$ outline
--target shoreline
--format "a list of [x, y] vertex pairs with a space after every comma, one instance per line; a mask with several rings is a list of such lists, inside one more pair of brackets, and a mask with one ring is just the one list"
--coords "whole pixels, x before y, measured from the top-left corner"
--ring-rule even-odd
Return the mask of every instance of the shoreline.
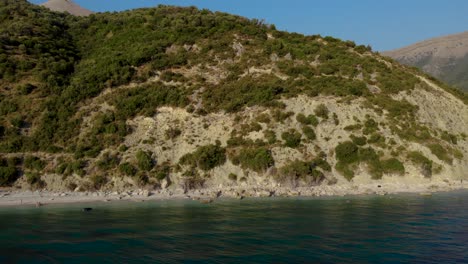
[[173, 200], [185, 200], [189, 199], [198, 201], [205, 204], [213, 202], [219, 198], [228, 198], [241, 200], [245, 198], [276, 197], [336, 197], [362, 195], [380, 195], [401, 194], [410, 193], [430, 196], [434, 193], [455, 191], [468, 189], [468, 181], [464, 182], [445, 182], [418, 184], [412, 185], [397, 183], [354, 184], [293, 188], [279, 187], [233, 187], [209, 188], [192, 190], [185, 193], [182, 189], [164, 190], [145, 190], [141, 189], [122, 192], [61, 192], [39, 191], [15, 190], [0, 190], [0, 208], [6, 207], [45, 206], [53, 204], [66, 204], [118, 202], [118, 201], [137, 202]]

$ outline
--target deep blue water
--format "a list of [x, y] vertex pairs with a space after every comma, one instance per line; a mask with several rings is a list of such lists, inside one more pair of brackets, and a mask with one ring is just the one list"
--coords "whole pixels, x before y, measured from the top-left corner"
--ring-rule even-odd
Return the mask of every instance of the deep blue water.
[[310, 199], [299, 198], [236, 200], [223, 200], [207, 205], [192, 201], [177, 201], [133, 203], [95, 204], [92, 212], [82, 212], [81, 207], [90, 205], [74, 205], [48, 206], [40, 208], [0, 208], [0, 263], [233, 263], [445, 263], [468, 263], [468, 192], [437, 194], [431, 197], [412, 195]]

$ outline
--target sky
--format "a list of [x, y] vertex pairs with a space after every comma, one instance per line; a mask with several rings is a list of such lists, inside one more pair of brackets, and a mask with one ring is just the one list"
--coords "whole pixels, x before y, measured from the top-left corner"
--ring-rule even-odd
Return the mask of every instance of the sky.
[[[323, 36], [331, 36], [346, 40], [352, 40], [359, 44], [370, 45], [374, 50], [381, 51], [390, 50], [402, 47], [430, 38], [468, 31], [468, 0], [451, 0], [447, 1], [439, 0], [73, 0], [78, 4], [85, 8], [98, 12], [117, 11], [143, 7], [152, 7], [162, 4], [166, 5], [191, 6], [230, 13], [251, 18], [263, 19], [269, 24], [275, 24], [277, 29], [309, 35], [319, 34]], [[30, 0], [30, 2], [37, 3], [46, 2], [43, 0]]]

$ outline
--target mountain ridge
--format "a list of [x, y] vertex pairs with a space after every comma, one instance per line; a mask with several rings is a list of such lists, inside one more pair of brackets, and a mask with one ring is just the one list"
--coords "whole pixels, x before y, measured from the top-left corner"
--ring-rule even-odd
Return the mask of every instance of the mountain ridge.
[[67, 12], [73, 15], [80, 16], [87, 16], [92, 14], [95, 13], [78, 5], [73, 2], [75, 1], [69, 0], [48, 0], [48, 1], [40, 5], [55, 11], [60, 12]]
[[424, 71], [451, 84], [468, 91], [468, 78], [465, 73], [468, 69], [468, 32], [460, 33], [434, 38], [405, 47], [391, 51], [383, 52], [382, 54], [393, 58], [401, 63], [420, 68]]

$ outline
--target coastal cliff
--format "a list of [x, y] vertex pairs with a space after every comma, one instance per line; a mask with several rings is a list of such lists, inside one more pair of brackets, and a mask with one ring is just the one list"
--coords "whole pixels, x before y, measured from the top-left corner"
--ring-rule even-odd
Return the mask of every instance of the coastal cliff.
[[420, 72], [375, 53], [368, 47], [330, 37], [307, 36], [279, 31], [264, 22], [218, 12], [166, 6], [115, 13], [97, 13], [83, 18], [55, 12], [25, 2], [8, 0], [0, 3], [0, 160], [0, 185], [21, 190], [34, 190], [120, 193], [136, 189], [164, 193], [233, 192], [228, 196], [242, 196], [242, 190], [258, 190], [268, 195], [298, 190], [311, 195], [325, 193], [364, 193], [362, 186], [392, 186], [388, 191], [420, 190], [459, 183], [468, 176], [468, 108], [466, 95]]

